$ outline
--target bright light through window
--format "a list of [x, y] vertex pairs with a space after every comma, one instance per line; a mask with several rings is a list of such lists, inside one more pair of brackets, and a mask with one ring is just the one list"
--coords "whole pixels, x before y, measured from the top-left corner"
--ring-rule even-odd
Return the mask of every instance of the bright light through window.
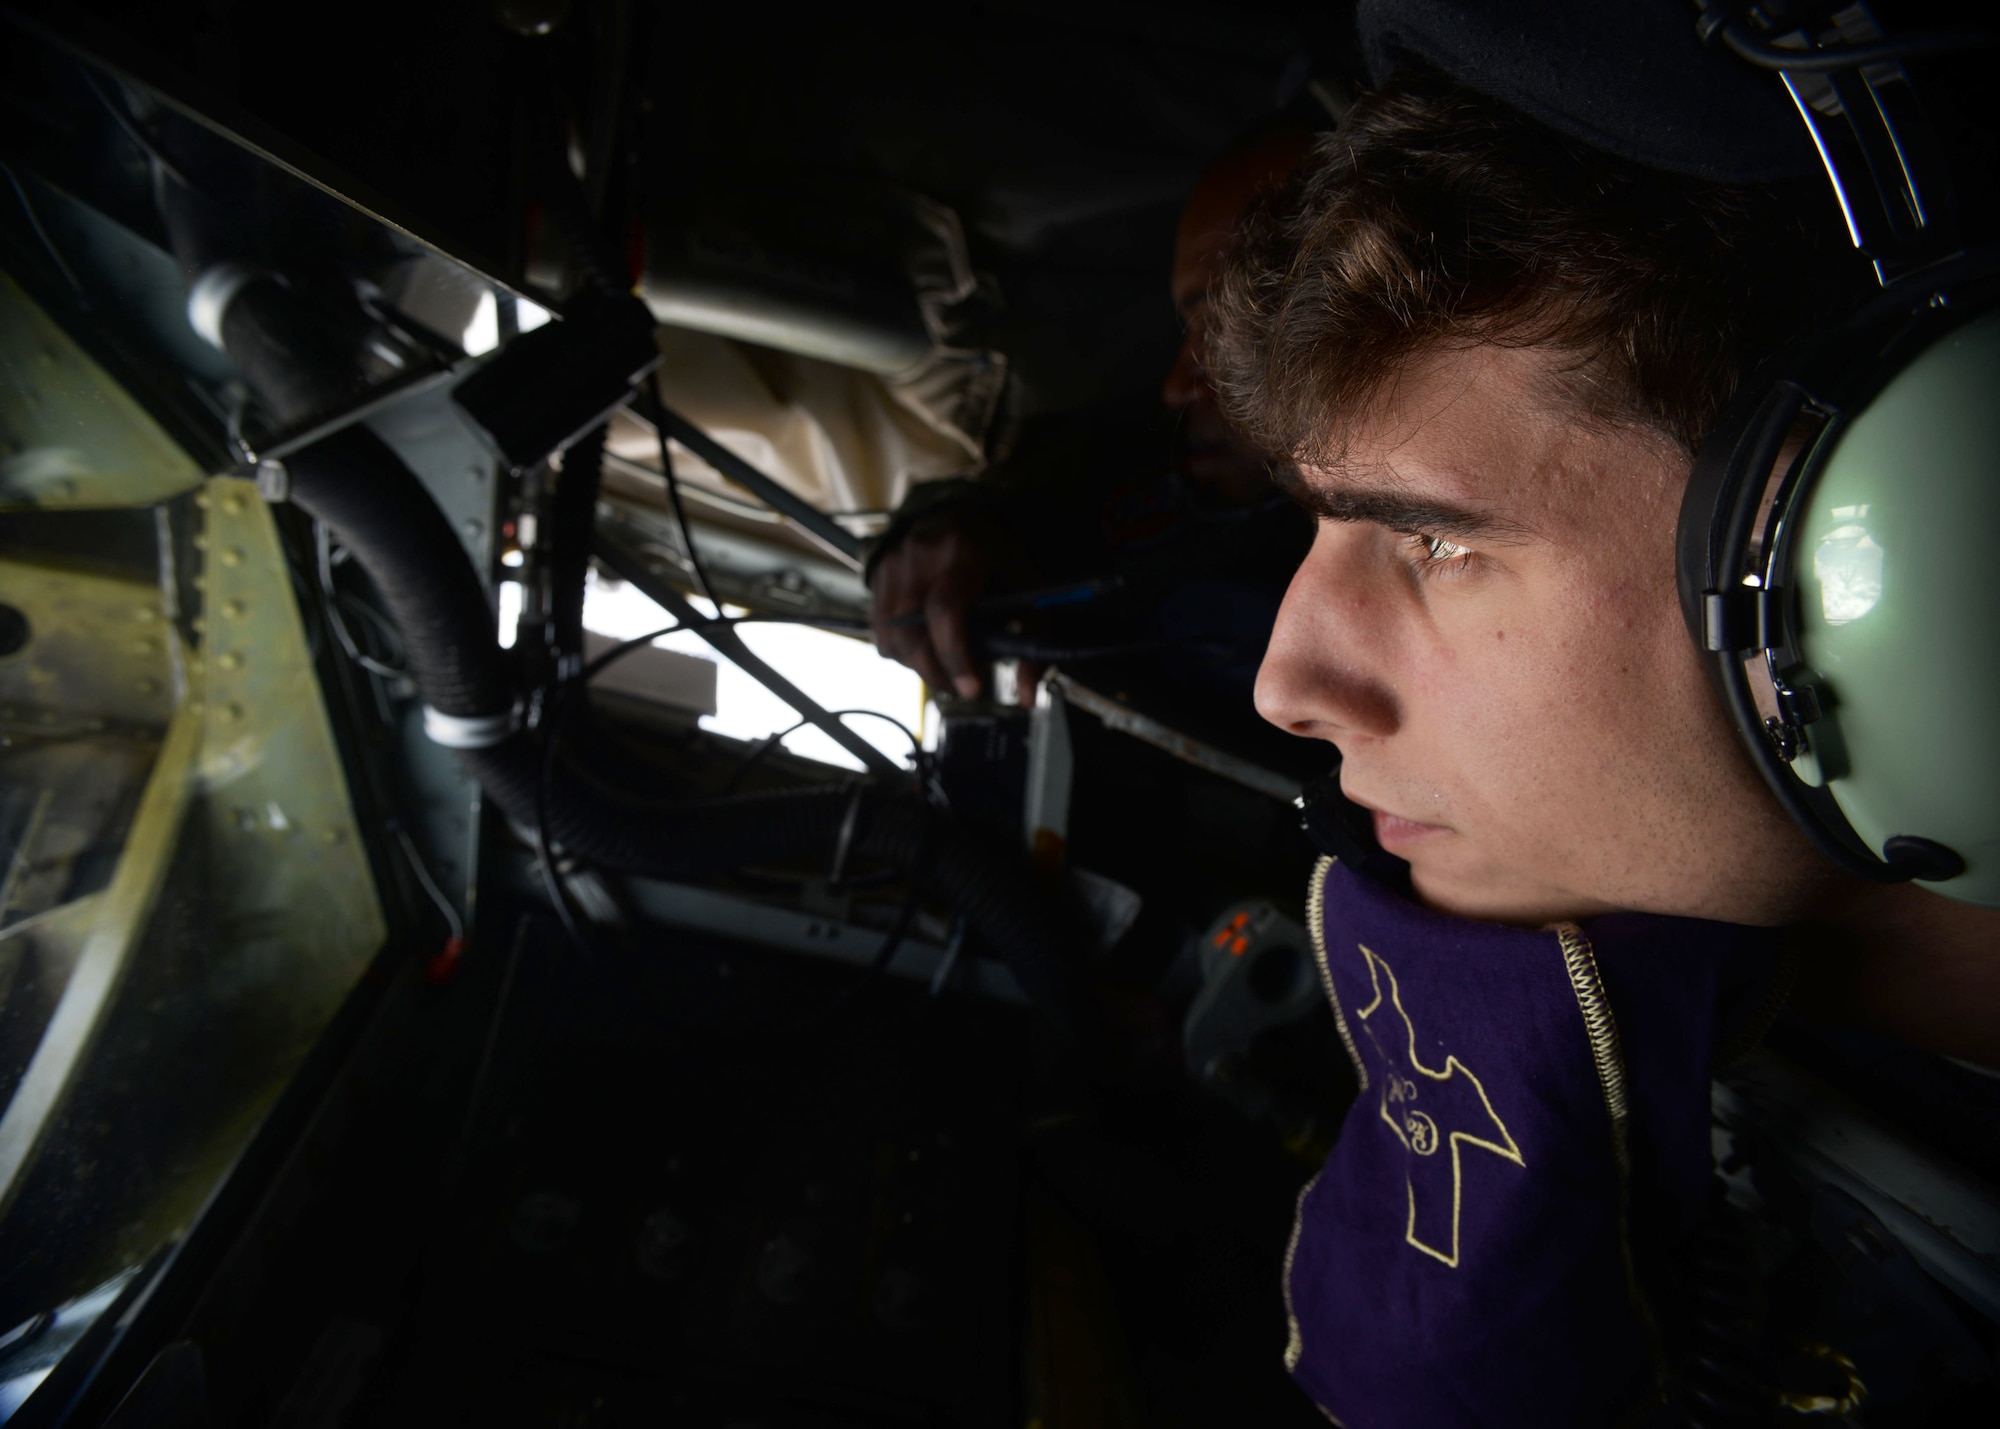
[[511, 648], [515, 643], [523, 601], [522, 587], [517, 581], [507, 580], [498, 584], [497, 599], [498, 643], [504, 648]]
[[[805, 626], [754, 623], [736, 627], [748, 648], [827, 709], [866, 709], [887, 715], [915, 733], [923, 728], [935, 742], [936, 712], [926, 721], [921, 680], [905, 667], [880, 657], [870, 643]], [[798, 714], [731, 662], [723, 659], [694, 632], [678, 632], [655, 641], [656, 645], [718, 662], [717, 714], [701, 718], [701, 727], [739, 739], [758, 740], [797, 722]], [[633, 586], [602, 581], [593, 570], [586, 595], [584, 619], [588, 629], [616, 639], [632, 639], [669, 623], [669, 617]], [[802, 756], [841, 767], [860, 769], [861, 763], [822, 732], [808, 727], [786, 738], [785, 748]], [[884, 720], [862, 716], [847, 719], [849, 726], [899, 764], [908, 760], [910, 739]]]
[[472, 316], [463, 333], [461, 342], [468, 355], [479, 356], [491, 351], [499, 344], [497, 301], [491, 289], [481, 293]]
[[529, 332], [549, 322], [552, 317], [550, 310], [525, 298], [518, 298], [516, 302], [518, 326], [521, 333]]
[[[498, 301], [494, 290], [489, 289], [481, 293], [473, 313], [461, 337], [461, 344], [468, 355], [479, 356], [491, 351], [499, 345]], [[514, 300], [519, 331], [525, 333], [548, 323], [552, 317], [551, 311], [525, 298]]]

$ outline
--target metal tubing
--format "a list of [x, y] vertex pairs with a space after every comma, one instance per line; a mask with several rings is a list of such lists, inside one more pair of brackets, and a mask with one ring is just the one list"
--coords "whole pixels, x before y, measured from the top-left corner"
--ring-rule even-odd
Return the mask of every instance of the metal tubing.
[[638, 415], [793, 522], [853, 569], [862, 570], [859, 538], [843, 528], [829, 516], [735, 454], [679, 414], [664, 406], [647, 386], [637, 389], [630, 408]]

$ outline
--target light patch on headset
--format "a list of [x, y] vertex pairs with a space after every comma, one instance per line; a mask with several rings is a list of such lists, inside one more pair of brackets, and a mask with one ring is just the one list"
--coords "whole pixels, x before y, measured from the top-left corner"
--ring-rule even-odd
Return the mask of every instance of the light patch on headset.
[[1880, 601], [1883, 588], [1884, 551], [1861, 522], [1868, 514], [1868, 505], [1835, 507], [1831, 514], [1836, 521], [1844, 522], [1821, 537], [1814, 552], [1813, 574], [1820, 587], [1822, 616], [1829, 626], [1840, 626], [1865, 617]]

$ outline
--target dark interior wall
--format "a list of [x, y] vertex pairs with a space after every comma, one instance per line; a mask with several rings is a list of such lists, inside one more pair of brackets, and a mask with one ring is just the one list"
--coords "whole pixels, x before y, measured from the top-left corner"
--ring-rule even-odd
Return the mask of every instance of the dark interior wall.
[[[1352, 76], [1347, 6], [1090, 3], [1063, 5], [1027, 0], [945, 7], [883, 6], [778, 13], [762, 7], [583, 1], [535, 6], [478, 0], [362, 0], [329, 9], [255, 0], [88, 1], [30, 6], [47, 22], [423, 237], [508, 281], [520, 281], [533, 217], [523, 170], [523, 137], [548, 129], [551, 99], [566, 112], [575, 148], [589, 152], [614, 120], [627, 140], [603, 202], [613, 228], [694, 226], [853, 274], [900, 274], [909, 192], [950, 204], [963, 216], [975, 265], [997, 276], [1001, 302], [971, 342], [1007, 352], [1031, 410], [1065, 409], [1151, 389], [1170, 358], [1178, 329], [1165, 295], [1175, 217], [1210, 154], [1300, 96], [1313, 76]], [[546, 36], [518, 34], [527, 11], [562, 17]]]
[[513, 157], [515, 106], [507, 71], [507, 33], [489, 19], [490, 7], [479, 0], [361, 0], [333, 7], [302, 7], [256, 0], [170, 0], [165, 3], [94, 0], [82, 4], [27, 6], [60, 33], [227, 124], [246, 119], [248, 136], [304, 161], [338, 187], [353, 178], [401, 215], [411, 215], [455, 250], [504, 266], [513, 263], [519, 199]]

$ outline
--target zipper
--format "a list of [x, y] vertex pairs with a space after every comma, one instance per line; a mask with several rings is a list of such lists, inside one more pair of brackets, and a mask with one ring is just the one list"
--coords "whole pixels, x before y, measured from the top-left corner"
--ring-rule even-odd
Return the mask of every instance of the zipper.
[[1655, 1316], [1639, 1280], [1630, 1231], [1630, 1205], [1631, 1195], [1630, 1102], [1627, 1072], [1613, 1010], [1591, 944], [1576, 925], [1565, 923], [1553, 927], [1578, 1005], [1608, 1114], [1617, 1176], [1617, 1230], [1628, 1296], [1646, 1337], [1657, 1392], [1665, 1396], [1668, 1372], [1665, 1344]]
[[[1329, 1002], [1340, 1038], [1357, 1072], [1360, 1090], [1367, 1090], [1368, 1075], [1346, 1021], [1330, 973], [1324, 932], [1325, 882], [1336, 859], [1323, 855], [1312, 870], [1307, 891], [1307, 926], [1322, 987]], [[1303, 1352], [1302, 1334], [1293, 1306], [1292, 1287], [1294, 1261], [1302, 1229], [1305, 1205], [1323, 1173], [1323, 1168], [1310, 1179], [1297, 1198], [1292, 1228], [1283, 1259], [1281, 1286], [1288, 1331], [1284, 1360], [1287, 1372], [1295, 1372]], [[1325, 1407], [1315, 1404], [1336, 1426], [1340, 1423]]]
[[1362, 1060], [1343, 1011], [1330, 970], [1324, 932], [1325, 884], [1336, 859], [1323, 855], [1315, 866], [1309, 882], [1307, 898], [1307, 925], [1322, 986], [1329, 1003], [1340, 1038], [1357, 1074], [1359, 1091], [1365, 1092], [1370, 1084], [1367, 1067]]
[[1295, 1312], [1292, 1294], [1293, 1265], [1302, 1229], [1306, 1201], [1317, 1184], [1323, 1171], [1315, 1173], [1300, 1193], [1295, 1204], [1295, 1214], [1283, 1261], [1281, 1273], [1281, 1288], [1288, 1333], [1283, 1359], [1288, 1373], [1294, 1373], [1302, 1356], [1303, 1348], [1302, 1334]]
[[1611, 1124], [1613, 1146], [1622, 1184], [1630, 1171], [1629, 1121], [1630, 1111], [1626, 1072], [1616, 1022], [1590, 943], [1574, 924], [1559, 924], [1555, 929], [1568, 976], [1578, 1003]]

